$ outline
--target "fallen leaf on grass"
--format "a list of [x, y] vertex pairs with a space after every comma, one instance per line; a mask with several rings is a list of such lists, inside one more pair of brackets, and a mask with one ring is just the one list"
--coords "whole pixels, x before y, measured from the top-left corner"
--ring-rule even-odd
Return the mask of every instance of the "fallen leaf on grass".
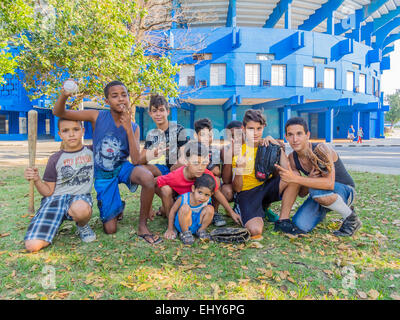
[[336, 296], [337, 294], [337, 290], [333, 288], [330, 288], [328, 291], [329, 295]]
[[259, 249], [263, 248], [263, 245], [260, 243], [255, 241], [253, 242], [248, 246], [251, 248], [255, 248]]
[[35, 294], [26, 294], [26, 297], [29, 299], [36, 299], [39, 297]]
[[367, 294], [365, 292], [361, 291], [357, 291], [358, 296], [362, 299], [367, 299]]
[[292, 283], [295, 284], [296, 283], [294, 279], [290, 277], [288, 277], [287, 280]]
[[139, 292], [144, 291], [152, 287], [152, 284], [150, 283], [143, 283], [145, 284], [141, 284], [135, 291]]
[[3, 233], [5, 234], [0, 234], [0, 238], [9, 236], [11, 234], [9, 233]]
[[207, 278], [208, 280], [212, 278], [212, 276], [208, 274], [206, 274], [205, 276], [206, 280]]
[[396, 300], [400, 300], [400, 295], [397, 293], [393, 293], [389, 296], [393, 299]]
[[368, 295], [373, 299], [375, 300], [376, 299], [379, 297], [379, 292], [377, 290], [373, 289], [372, 288], [369, 292], [368, 290]]

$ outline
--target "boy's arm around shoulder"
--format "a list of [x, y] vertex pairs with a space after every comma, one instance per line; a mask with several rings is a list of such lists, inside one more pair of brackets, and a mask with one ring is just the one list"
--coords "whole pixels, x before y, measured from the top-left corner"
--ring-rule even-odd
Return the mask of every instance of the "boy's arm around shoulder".
[[62, 88], [61, 92], [54, 106], [53, 111], [53, 115], [54, 115], [60, 118], [65, 118], [70, 120], [83, 121], [89, 121], [92, 123], [93, 129], [99, 113], [99, 110], [66, 110], [66, 103], [71, 94], [67, 94]]

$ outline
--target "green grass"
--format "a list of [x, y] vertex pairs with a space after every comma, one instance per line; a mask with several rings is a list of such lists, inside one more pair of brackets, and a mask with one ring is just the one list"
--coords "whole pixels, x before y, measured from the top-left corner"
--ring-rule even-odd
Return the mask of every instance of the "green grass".
[[[356, 210], [363, 222], [363, 227], [357, 235], [351, 238], [339, 239], [332, 236], [332, 231], [338, 228], [340, 216], [335, 213], [328, 214], [327, 219], [306, 237], [296, 238], [273, 232], [273, 224], [266, 222], [264, 238], [259, 244], [254, 242], [238, 245], [196, 242], [192, 247], [183, 246], [179, 240], [167, 241], [156, 247], [150, 246], [136, 236], [140, 191], [132, 194], [122, 185], [122, 196], [127, 202], [124, 220], [119, 224], [118, 232], [111, 236], [103, 233], [96, 205], [90, 223], [97, 235], [97, 241], [87, 244], [82, 243], [77, 235], [74, 223], [64, 222], [53, 244], [37, 254], [29, 254], [24, 249], [23, 240], [30, 218], [27, 211], [28, 197], [28, 184], [23, 178], [23, 168], [0, 168], [0, 197], [0, 299], [362, 299], [391, 299], [400, 296], [400, 176], [362, 173], [352, 173], [357, 185], [358, 198], [356, 204]], [[45, 289], [41, 284], [46, 275], [42, 271], [46, 265], [55, 269], [55, 289]], [[157, 216], [149, 225], [151, 230], [161, 235], [165, 232], [167, 221]], [[346, 272], [355, 271], [355, 288], [346, 288]], [[161, 201], [156, 197], [152, 206], [157, 209]], [[37, 209], [41, 198], [36, 192], [35, 203]], [[279, 204], [273, 204], [273, 210], [279, 212]], [[298, 199], [296, 208], [303, 200]]]

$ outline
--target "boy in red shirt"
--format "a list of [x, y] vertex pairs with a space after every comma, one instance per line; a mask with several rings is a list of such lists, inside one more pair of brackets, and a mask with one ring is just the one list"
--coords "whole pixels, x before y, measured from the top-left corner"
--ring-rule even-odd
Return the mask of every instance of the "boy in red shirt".
[[219, 189], [219, 183], [212, 173], [206, 168], [209, 163], [209, 157], [208, 148], [199, 142], [192, 141], [185, 145], [184, 153], [186, 165], [166, 175], [157, 177], [156, 180], [156, 192], [162, 200], [163, 205], [162, 208], [168, 218], [175, 197], [191, 191], [195, 181], [195, 179], [203, 175], [203, 173], [209, 174], [214, 179], [216, 184], [214, 194], [215, 199], [221, 204], [236, 223], [241, 224], [240, 216], [236, 213], [233, 210], [224, 196]]

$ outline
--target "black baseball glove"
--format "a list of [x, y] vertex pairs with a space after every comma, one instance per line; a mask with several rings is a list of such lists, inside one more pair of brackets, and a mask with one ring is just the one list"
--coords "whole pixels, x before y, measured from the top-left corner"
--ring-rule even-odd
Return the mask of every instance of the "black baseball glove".
[[250, 235], [249, 231], [245, 228], [244, 228], [222, 227], [224, 228], [218, 228], [211, 231], [210, 234], [212, 240], [217, 242], [232, 243], [242, 243], [247, 241], [250, 239]]
[[263, 181], [268, 180], [271, 174], [273, 174], [275, 170], [275, 164], [279, 164], [281, 152], [281, 145], [272, 144], [270, 143], [267, 147], [260, 145], [258, 148], [255, 161], [255, 176], [259, 181]]

